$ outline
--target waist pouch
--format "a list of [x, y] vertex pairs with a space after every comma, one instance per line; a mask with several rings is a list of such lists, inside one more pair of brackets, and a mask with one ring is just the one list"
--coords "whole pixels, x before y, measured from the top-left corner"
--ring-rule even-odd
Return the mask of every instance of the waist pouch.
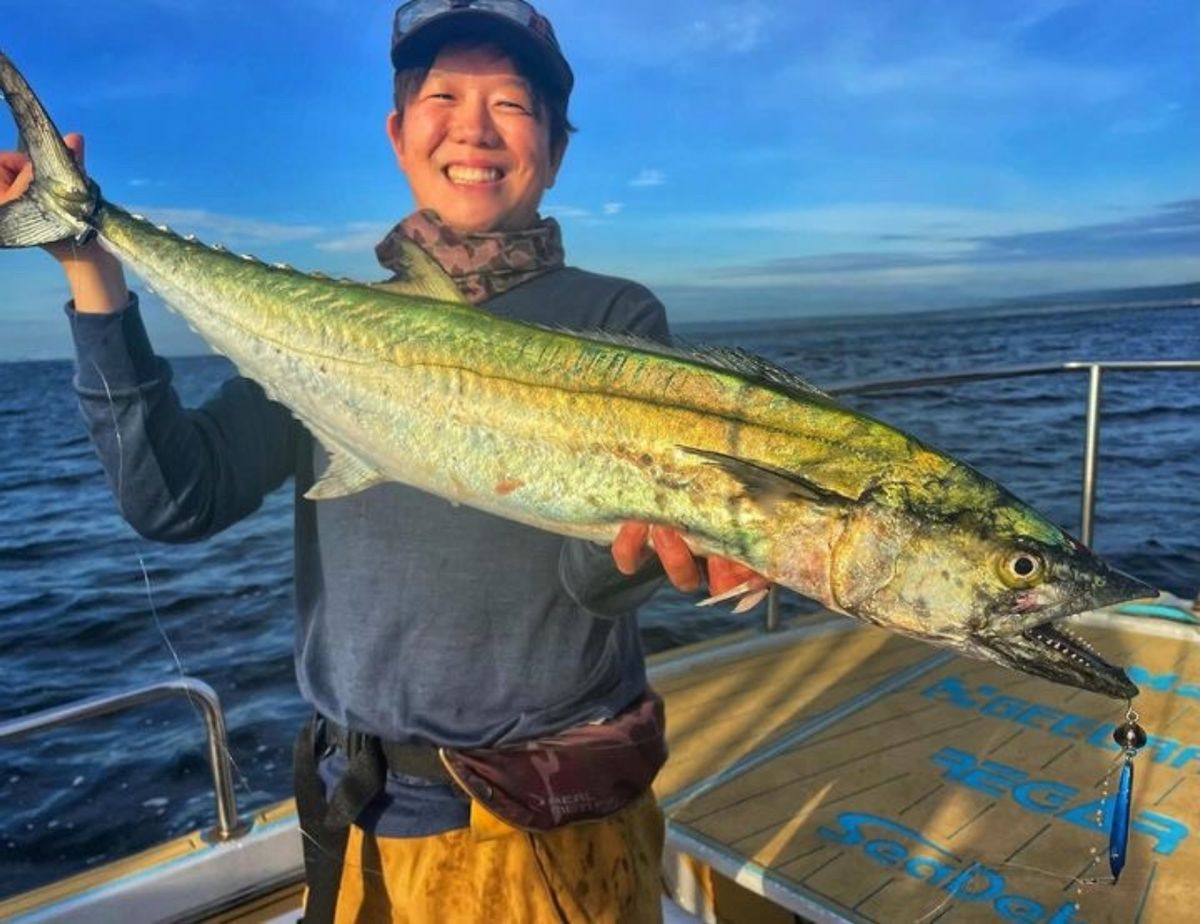
[[620, 810], [647, 790], [666, 759], [665, 720], [662, 699], [650, 690], [631, 707], [607, 722], [572, 727], [556, 735], [487, 749], [439, 749], [439, 754], [451, 777], [466, 793], [498, 817], [517, 828], [545, 831], [573, 822], [604, 817]]

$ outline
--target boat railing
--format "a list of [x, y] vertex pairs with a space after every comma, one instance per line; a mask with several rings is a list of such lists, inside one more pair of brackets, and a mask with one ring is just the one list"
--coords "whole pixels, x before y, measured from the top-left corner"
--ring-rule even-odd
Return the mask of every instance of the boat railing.
[[[209, 685], [193, 677], [181, 677], [120, 692], [101, 695], [0, 722], [0, 742], [15, 740], [63, 725], [121, 711], [174, 696], [184, 696], [199, 710], [206, 728], [208, 760], [212, 775], [217, 821], [216, 827], [204, 836], [215, 841], [227, 841], [245, 834], [250, 828], [238, 816], [225, 721], [218, 696]], [[829, 394], [840, 395], [878, 393], [939, 385], [1041, 375], [1088, 372], [1088, 383], [1082, 494], [1082, 540], [1090, 545], [1092, 538], [1100, 423], [1102, 407], [1101, 386], [1104, 371], [1200, 371], [1200, 360], [1164, 360], [1160, 361], [1073, 362], [861, 382], [827, 388]], [[773, 587], [768, 599], [766, 630], [772, 631], [780, 626], [778, 587]]]
[[[1044, 375], [1088, 373], [1081, 487], [1080, 539], [1089, 547], [1093, 542], [1095, 505], [1100, 427], [1102, 412], [1102, 381], [1105, 372], [1129, 372], [1200, 371], [1200, 360], [1146, 360], [1142, 361], [1073, 361], [1056, 364], [1044, 364], [902, 378], [874, 380], [844, 384], [825, 389], [831, 395], [856, 395], [897, 391], [940, 385]], [[780, 624], [778, 587], [773, 587], [768, 599], [765, 627], [767, 631], [775, 631]]]
[[67, 724], [114, 713], [175, 696], [184, 696], [197, 708], [204, 721], [207, 738], [207, 754], [212, 776], [217, 819], [216, 827], [204, 835], [212, 841], [226, 841], [236, 838], [249, 831], [249, 826], [239, 819], [225, 721], [219, 698], [211, 686], [195, 678], [182, 676], [173, 679], [114, 693], [102, 695], [25, 715], [0, 723], [0, 742], [15, 740]]

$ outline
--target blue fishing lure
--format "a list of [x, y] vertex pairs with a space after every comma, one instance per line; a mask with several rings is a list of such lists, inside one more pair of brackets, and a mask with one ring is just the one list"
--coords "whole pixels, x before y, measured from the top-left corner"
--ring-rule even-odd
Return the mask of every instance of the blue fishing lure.
[[1109, 840], [1109, 862], [1114, 884], [1118, 881], [1121, 872], [1125, 864], [1129, 830], [1133, 773], [1132, 760], [1127, 757], [1121, 772], [1112, 815]]
[[1124, 752], [1124, 763], [1121, 771], [1110, 822], [1109, 843], [1109, 863], [1114, 885], [1118, 880], [1126, 860], [1131, 811], [1131, 797], [1133, 781], [1133, 760], [1138, 750], [1147, 743], [1147, 735], [1137, 722], [1138, 715], [1131, 708], [1127, 714], [1127, 721], [1114, 730], [1113, 738]]

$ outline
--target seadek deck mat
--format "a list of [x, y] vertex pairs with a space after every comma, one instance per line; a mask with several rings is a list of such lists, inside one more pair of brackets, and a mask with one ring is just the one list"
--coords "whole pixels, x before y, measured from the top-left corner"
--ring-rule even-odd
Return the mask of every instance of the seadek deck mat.
[[[1200, 844], [1192, 834], [1200, 828], [1200, 631], [1179, 626], [1144, 634], [1144, 620], [1126, 618], [1080, 629], [1111, 662], [1126, 665], [1143, 692], [1133, 703], [1151, 740], [1136, 759], [1128, 858], [1119, 883], [1112, 886], [1108, 866], [1105, 792], [1115, 787], [1120, 756], [1110, 733], [1124, 718], [1124, 703], [968, 659], [928, 660], [938, 650], [865, 629], [822, 641], [827, 650], [805, 653], [806, 643], [790, 648], [794, 680], [790, 698], [770, 691], [773, 703], [808, 703], [792, 729], [773, 727], [748, 746], [716, 724], [724, 754], [707, 756], [710, 784], [680, 785], [664, 799], [672, 827], [693, 840], [726, 850], [814, 902], [852, 920], [882, 922], [1147, 922], [1193, 922], [1200, 913]], [[697, 745], [681, 739], [686, 763], [695, 765]], [[741, 679], [775, 675], [742, 664]], [[773, 651], [771, 664], [786, 665], [789, 654]], [[668, 693], [668, 723], [675, 721], [674, 698]], [[897, 680], [889, 690], [880, 660]], [[762, 763], [752, 759], [769, 748], [774, 754]], [[805, 690], [809, 679], [820, 686], [816, 694]], [[720, 690], [737, 705], [738, 691]]]
[[656, 658], [651, 671], [653, 686], [666, 700], [670, 758], [654, 785], [661, 800], [674, 801], [717, 771], [753, 754], [762, 753], [784, 741], [815, 716], [823, 715], [930, 657], [934, 650], [882, 632], [864, 632], [856, 622], [840, 618], [830, 631], [811, 634], [780, 633], [777, 644], [769, 648], [723, 656], [665, 677], [658, 675], [658, 668], [677, 666], [670, 658]]

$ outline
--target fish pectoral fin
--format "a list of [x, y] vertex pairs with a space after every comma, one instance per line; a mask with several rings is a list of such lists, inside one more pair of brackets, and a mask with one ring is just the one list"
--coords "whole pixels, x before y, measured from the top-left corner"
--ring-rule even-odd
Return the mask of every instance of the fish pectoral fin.
[[322, 477], [310, 488], [305, 492], [304, 497], [311, 500], [324, 500], [348, 496], [389, 480], [345, 450], [328, 450], [331, 460]]
[[752, 609], [768, 595], [770, 587], [748, 592], [739, 601], [732, 610], [732, 614], [739, 615]]
[[438, 263], [413, 241], [393, 235], [386, 245], [399, 257], [394, 263], [403, 266], [404, 273], [386, 282], [374, 284], [373, 287], [401, 294], [460, 304], [466, 304], [465, 298], [452, 279]]
[[748, 496], [754, 499], [767, 502], [793, 497], [797, 497], [818, 503], [841, 505], [854, 502], [857, 498], [849, 497], [827, 489], [798, 474], [753, 461], [743, 459], [714, 451], [685, 447], [679, 447], [683, 452], [700, 457], [724, 470], [741, 483]]
[[770, 583], [763, 587], [760, 581], [748, 580], [722, 593], [708, 597], [698, 602], [697, 606], [706, 607], [728, 600], [738, 598], [738, 601], [731, 612], [736, 615], [746, 612], [755, 607], [770, 592]]

